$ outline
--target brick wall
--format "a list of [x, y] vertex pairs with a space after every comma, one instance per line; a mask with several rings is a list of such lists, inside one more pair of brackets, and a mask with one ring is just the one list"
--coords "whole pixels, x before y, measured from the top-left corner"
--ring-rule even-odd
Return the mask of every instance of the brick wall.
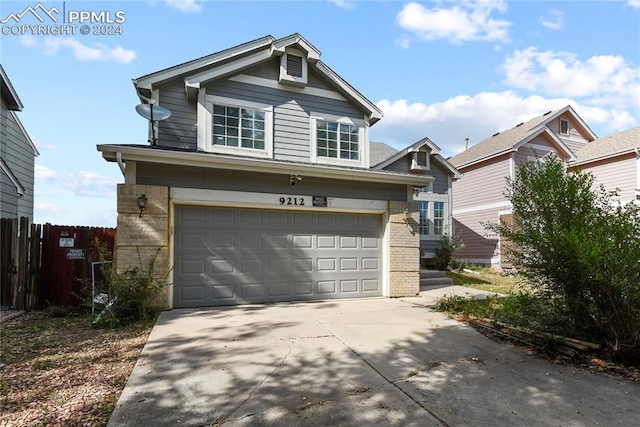
[[[117, 226], [117, 236], [115, 244], [115, 263], [117, 271], [123, 272], [131, 268], [146, 264], [156, 256], [155, 270], [159, 280], [166, 280], [168, 275], [170, 266], [168, 254], [169, 242], [168, 226], [169, 222], [169, 192], [167, 187], [143, 185], [119, 184], [117, 194], [117, 207], [118, 211]], [[141, 218], [136, 198], [144, 193], [148, 200], [146, 209]], [[158, 304], [168, 308], [168, 287]]]
[[[418, 204], [414, 202], [403, 202], [389, 201], [389, 255], [390, 261], [389, 297], [413, 296], [419, 293], [420, 253], [419, 223]], [[411, 217], [407, 224], [404, 220], [404, 211], [409, 209]]]

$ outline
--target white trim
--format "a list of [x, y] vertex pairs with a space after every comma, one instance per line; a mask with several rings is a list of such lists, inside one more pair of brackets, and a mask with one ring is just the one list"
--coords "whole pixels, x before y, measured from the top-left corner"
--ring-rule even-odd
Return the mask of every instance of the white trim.
[[35, 157], [39, 156], [40, 154], [35, 145], [35, 144], [21, 122], [15, 111], [9, 110], [8, 109], [9, 112], [15, 120], [21, 132], [22, 132], [33, 151]]
[[636, 150], [636, 173], [637, 177], [636, 186], [636, 199], [640, 194], [640, 150]]
[[[282, 84], [303, 87], [307, 85], [308, 79], [308, 66], [306, 54], [294, 48], [286, 47], [285, 49], [285, 53], [281, 56], [279, 72], [279, 82]], [[301, 77], [293, 76], [289, 74], [287, 64], [289, 55], [297, 57], [301, 59]]]
[[303, 176], [308, 176], [367, 182], [377, 182], [404, 185], [423, 186], [435, 180], [434, 176], [401, 174], [367, 169], [340, 168], [327, 165], [283, 162], [271, 159], [247, 158], [237, 156], [215, 155], [209, 155], [198, 152], [151, 149], [147, 147], [134, 147], [123, 145], [105, 145], [97, 145], [97, 150], [101, 152], [104, 160], [116, 162], [116, 153], [121, 152], [123, 160], [127, 161], [131, 160], [161, 164], [234, 170], [259, 171], [264, 173], [283, 174], [299, 174]]
[[264, 50], [259, 52], [214, 68], [185, 78], [185, 87], [187, 91], [188, 98], [193, 99], [196, 95], [198, 90], [212, 80], [218, 79], [246, 68], [250, 66], [256, 65], [271, 58], [273, 53], [269, 50]]
[[[368, 168], [368, 152], [365, 147], [368, 147], [368, 131], [367, 121], [344, 116], [339, 116], [314, 112], [310, 112], [310, 138], [311, 136], [310, 159], [311, 164], [312, 163], [357, 167]], [[317, 155], [317, 131], [316, 124], [317, 120], [342, 124], [347, 124], [359, 127], [358, 138], [358, 154], [359, 160], [344, 159], [338, 158], [321, 157]], [[339, 140], [338, 141], [338, 154], [340, 153]]]
[[551, 152], [557, 155], [557, 150], [553, 147], [549, 145], [544, 145], [527, 142], [523, 147], [530, 148], [534, 150], [539, 150], [544, 151]]
[[11, 101], [7, 106], [11, 111], [14, 104], [17, 111], [22, 111], [23, 107], [24, 107], [19, 97], [7, 75], [5, 71], [0, 64], [0, 85], [3, 84], [6, 86], [9, 93], [9, 101]]
[[[273, 106], [271, 105], [205, 94], [204, 97], [204, 112], [199, 107], [198, 124], [198, 141], [204, 141], [204, 150], [208, 152], [266, 158], [272, 158], [273, 154]], [[217, 145], [213, 144], [213, 130], [212, 126], [213, 108], [213, 104], [243, 108], [248, 108], [256, 110], [262, 110], [265, 114], [265, 145], [264, 149], [255, 149], [245, 148], [240, 146], [241, 135], [238, 136], [238, 147], [233, 147]], [[201, 129], [200, 122], [202, 114], [204, 124]], [[204, 90], [200, 91], [199, 100], [203, 97]]]
[[347, 102], [346, 98], [337, 92], [325, 89], [308, 86], [303, 88], [301, 87], [282, 85], [276, 81], [271, 79], [243, 74], [239, 74], [231, 77], [227, 80], [269, 88], [304, 94], [343, 101]]
[[235, 56], [241, 56], [256, 49], [263, 48], [270, 46], [275, 40], [272, 36], [268, 36], [219, 52], [166, 69], [143, 76], [133, 81], [136, 88], [150, 89], [153, 85], [189, 72], [198, 69], [215, 65], [216, 63], [224, 61]]
[[516, 176], [516, 169], [515, 152], [512, 152], [510, 156], [509, 157], [509, 175], [511, 180], [514, 180]]
[[16, 176], [13, 173], [2, 157], [0, 157], [0, 169], [5, 172], [10, 181], [15, 185], [16, 191], [19, 196], [24, 196], [26, 190], [20, 183]]
[[[353, 199], [343, 198], [327, 198], [328, 207], [314, 207], [312, 203], [313, 195], [291, 195], [280, 193], [264, 193], [218, 190], [196, 189], [192, 188], [170, 187], [170, 198], [173, 203], [180, 204], [189, 204], [267, 209], [280, 209], [285, 210], [330, 212], [368, 213], [377, 214], [387, 213], [388, 207], [388, 202], [379, 200]], [[281, 197], [302, 199], [306, 202], [303, 206], [282, 205], [278, 202]]]
[[457, 209], [452, 212], [453, 216], [468, 213], [500, 208], [507, 209], [511, 209], [512, 207], [511, 203], [506, 200], [504, 201], [471, 207], [469, 208]]

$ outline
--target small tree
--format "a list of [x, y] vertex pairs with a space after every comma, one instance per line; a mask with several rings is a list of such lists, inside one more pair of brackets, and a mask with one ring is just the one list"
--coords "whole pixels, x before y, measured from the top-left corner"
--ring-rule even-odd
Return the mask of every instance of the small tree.
[[547, 299], [565, 320], [564, 327], [569, 327], [577, 336], [603, 343], [613, 356], [632, 363], [640, 363], [640, 209], [635, 203], [617, 207], [613, 199], [615, 195], [606, 191], [603, 186], [595, 187], [593, 175], [579, 171], [566, 174], [564, 163], [552, 156], [544, 163], [527, 163], [518, 167], [515, 180], [508, 180], [506, 195], [513, 207], [513, 221], [485, 224], [485, 228], [495, 231], [510, 242], [505, 249], [507, 257], [521, 268], [541, 297]]
[[436, 254], [436, 270], [446, 270], [450, 266], [454, 252], [459, 249], [463, 246], [460, 240], [457, 236], [453, 236], [446, 232], [442, 235], [440, 240], [441, 246], [435, 250]]

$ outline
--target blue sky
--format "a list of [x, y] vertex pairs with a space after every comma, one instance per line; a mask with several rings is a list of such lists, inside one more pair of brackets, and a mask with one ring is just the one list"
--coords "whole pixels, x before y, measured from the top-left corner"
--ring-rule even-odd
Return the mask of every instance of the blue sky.
[[[139, 102], [130, 79], [203, 56], [270, 34], [277, 38], [298, 32], [323, 53], [320, 59], [384, 111], [384, 118], [370, 129], [371, 139], [402, 148], [426, 136], [440, 146], [446, 156], [462, 151], [466, 137], [472, 144], [549, 110], [571, 105], [599, 137], [640, 125], [640, 1], [443, 1], [437, 2], [371, 1], [245, 1], [233, 2], [178, 0], [174, 1], [44, 1], [44, 8], [67, 12], [107, 12], [112, 22], [119, 15], [121, 35], [81, 35], [78, 27], [73, 35], [36, 35], [9, 27], [0, 34], [0, 60], [25, 107], [18, 115], [41, 153], [36, 160], [35, 222], [68, 225], [116, 226], [116, 184], [124, 181], [117, 165], [103, 160], [95, 145], [106, 143], [146, 143], [146, 122], [134, 110]], [[37, 5], [37, 1], [1, 1], [0, 21]], [[25, 15], [18, 24], [40, 24], [33, 15]], [[17, 25], [11, 19], [2, 25]]]

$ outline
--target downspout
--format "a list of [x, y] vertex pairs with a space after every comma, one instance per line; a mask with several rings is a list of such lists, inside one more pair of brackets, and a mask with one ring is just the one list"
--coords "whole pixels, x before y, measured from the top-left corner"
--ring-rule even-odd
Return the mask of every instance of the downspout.
[[125, 172], [126, 169], [124, 163], [122, 159], [122, 153], [120, 152], [116, 152], [116, 156], [117, 162], [122, 174], [123, 174], [123, 177], [126, 177]]

